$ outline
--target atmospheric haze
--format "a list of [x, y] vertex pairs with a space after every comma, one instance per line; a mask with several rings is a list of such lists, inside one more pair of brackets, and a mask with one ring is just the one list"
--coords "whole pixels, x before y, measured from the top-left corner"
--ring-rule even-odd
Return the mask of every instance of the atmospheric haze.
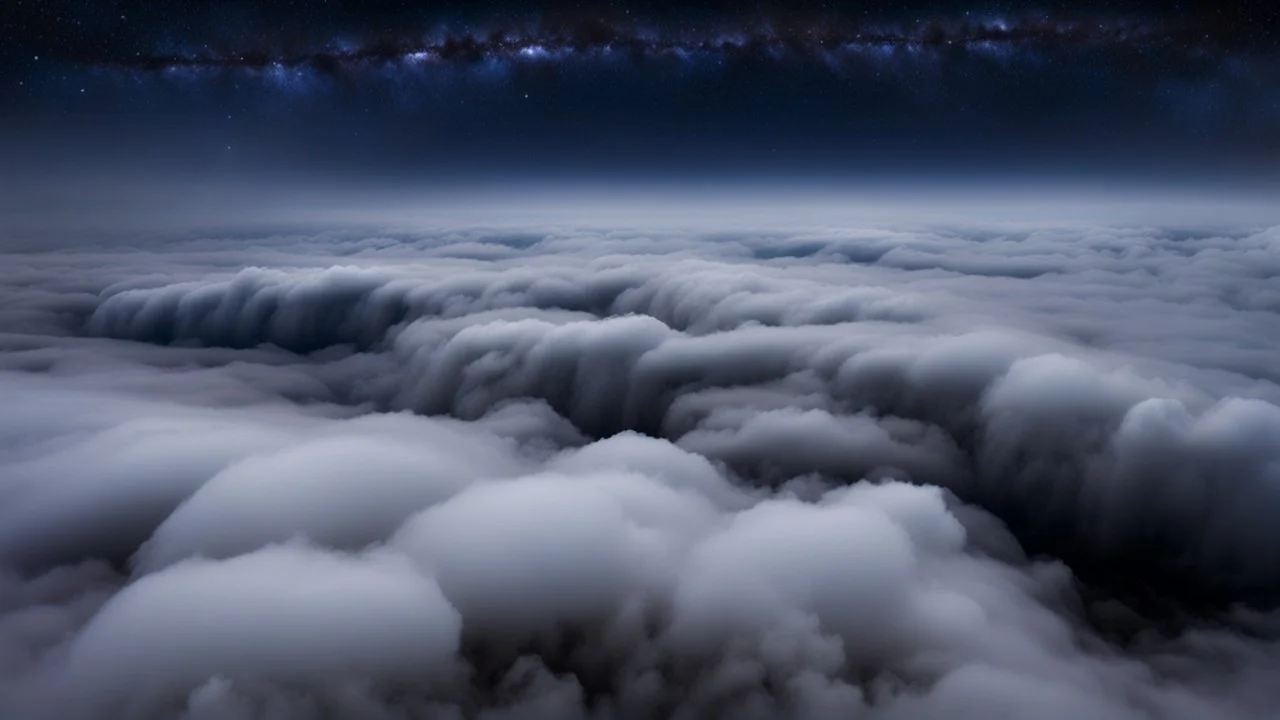
[[1280, 282], [1280, 212], [1151, 194], [1140, 204], [1098, 193], [1090, 204], [1021, 196], [941, 208], [858, 196], [766, 204], [743, 195], [593, 199], [555, 193], [521, 204], [515, 194], [480, 200], [276, 212], [216, 207], [179, 232], [164, 203], [102, 227], [132, 235], [109, 239], [84, 227], [35, 238], [57, 219], [8, 216], [0, 279], [0, 716], [25, 719], [582, 718], [1062, 718], [1269, 718], [1280, 701]]

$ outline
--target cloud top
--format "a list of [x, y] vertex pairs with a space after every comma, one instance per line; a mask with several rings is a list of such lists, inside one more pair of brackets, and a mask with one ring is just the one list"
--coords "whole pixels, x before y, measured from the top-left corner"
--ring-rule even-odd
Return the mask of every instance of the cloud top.
[[0, 707], [29, 718], [573, 718], [1264, 717], [1280, 698], [1271, 679], [1280, 668], [1280, 535], [1271, 519], [1280, 509], [1280, 302], [1271, 280], [1280, 269], [1275, 230], [1206, 231], [1077, 223], [1021, 227], [822, 226], [808, 219], [789, 231], [522, 226], [520, 233], [460, 226], [389, 239], [345, 232], [5, 253], [0, 269]]

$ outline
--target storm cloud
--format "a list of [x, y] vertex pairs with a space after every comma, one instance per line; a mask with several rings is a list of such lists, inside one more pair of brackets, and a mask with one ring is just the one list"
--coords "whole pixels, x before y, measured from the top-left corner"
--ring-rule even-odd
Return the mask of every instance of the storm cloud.
[[603, 226], [597, 221], [221, 235], [11, 249], [0, 263], [0, 710], [27, 718], [884, 718], [1269, 718], [1280, 697], [1280, 523], [1280, 230], [1265, 225], [1220, 227], [1126, 223], [844, 224], [805, 218], [742, 231], [702, 221]]

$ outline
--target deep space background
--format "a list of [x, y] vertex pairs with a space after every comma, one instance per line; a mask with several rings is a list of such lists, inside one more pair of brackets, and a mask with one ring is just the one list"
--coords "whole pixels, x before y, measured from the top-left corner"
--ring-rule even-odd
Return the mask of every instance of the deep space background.
[[250, 177], [262, 174], [395, 175], [397, 182], [480, 175], [507, 179], [589, 174], [635, 177], [865, 177], [1017, 173], [1051, 179], [1082, 174], [1184, 180], [1259, 174], [1274, 178], [1279, 116], [1276, 10], [1267, 3], [987, 3], [972, 6], [941, 2], [789, 3], [579, 3], [249, 2], [245, 0], [153, 3], [15, 0], [6, 7], [0, 93], [9, 168], [69, 167], [78, 172], [136, 175], [194, 167]]

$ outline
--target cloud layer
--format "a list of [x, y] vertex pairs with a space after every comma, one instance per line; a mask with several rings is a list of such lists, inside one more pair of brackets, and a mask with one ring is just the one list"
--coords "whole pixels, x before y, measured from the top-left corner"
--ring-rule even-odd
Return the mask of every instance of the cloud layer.
[[788, 228], [726, 233], [697, 226], [448, 228], [382, 235], [347, 232], [176, 240], [5, 253], [0, 287], [0, 708], [31, 718], [572, 718], [1267, 717], [1277, 700], [1280, 583], [1280, 323], [1280, 233], [1268, 228], [1199, 229], [1071, 224], [964, 226], [819, 226], [808, 220]]

